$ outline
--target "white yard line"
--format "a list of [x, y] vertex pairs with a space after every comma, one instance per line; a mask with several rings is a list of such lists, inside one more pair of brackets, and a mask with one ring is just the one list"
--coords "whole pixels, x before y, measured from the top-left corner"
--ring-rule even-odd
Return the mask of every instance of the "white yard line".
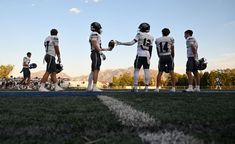
[[123, 125], [130, 126], [138, 128], [139, 127], [146, 127], [155, 125], [155, 119], [149, 116], [150, 115], [143, 112], [138, 111], [134, 109], [130, 106], [116, 99], [106, 96], [98, 96], [98, 97], [102, 102], [105, 105], [113, 112], [114, 112], [122, 123]]
[[[157, 121], [147, 113], [141, 112], [122, 102], [114, 98], [106, 96], [98, 96], [102, 103], [108, 107], [119, 119], [122, 123], [123, 125], [130, 126], [137, 128], [147, 127], [157, 125], [155, 126], [160, 126], [160, 121]], [[169, 131], [171, 132], [166, 131], [154, 133], [145, 132], [143, 133], [139, 133], [139, 137], [141, 138], [144, 143], [157, 144], [202, 144], [203, 142], [191, 136], [187, 135], [186, 135], [182, 132], [175, 130], [173, 131]]]

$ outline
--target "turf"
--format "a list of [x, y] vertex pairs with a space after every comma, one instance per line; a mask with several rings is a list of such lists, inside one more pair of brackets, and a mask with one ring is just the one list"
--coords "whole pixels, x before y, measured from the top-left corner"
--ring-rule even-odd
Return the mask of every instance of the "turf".
[[220, 143], [235, 144], [235, 94], [207, 93], [189, 93], [178, 93], [172, 94], [168, 93], [152, 94], [141, 94], [125, 95], [120, 96], [116, 95], [115, 97], [122, 101], [141, 111], [145, 111], [151, 115], [156, 119], [160, 121], [160, 127], [156, 126], [152, 131], [157, 131], [160, 129], [165, 129], [172, 130], [177, 129], [201, 139], [206, 143]]
[[[81, 144], [85, 143], [108, 144], [135, 144], [142, 143], [138, 135], [138, 130], [124, 126], [118, 121], [114, 114], [109, 111], [107, 107], [102, 104], [95, 96], [51, 96], [47, 97], [43, 96], [0, 96], [0, 144], [35, 143], [62, 144], [71, 144], [76, 143]], [[138, 110], [143, 111], [148, 113], [160, 122], [155, 126], [143, 129], [152, 132], [156, 132], [160, 130], [172, 130], [176, 129], [183, 132], [194, 136], [202, 140], [206, 143], [216, 143], [231, 144], [235, 143], [235, 93], [175, 93], [161, 93], [157, 95], [156, 93], [119, 93], [111, 92], [104, 94], [118, 99]]]
[[62, 144], [66, 143], [68, 144], [77, 143], [81, 144], [86, 143], [95, 143], [100, 144], [107, 143], [115, 143], [119, 144], [130, 143], [137, 144], [141, 142], [137, 134], [127, 127], [122, 126], [108, 110], [96, 97], [0, 97], [0, 144], [15, 144], [19, 143], [23, 144], [34, 143]]

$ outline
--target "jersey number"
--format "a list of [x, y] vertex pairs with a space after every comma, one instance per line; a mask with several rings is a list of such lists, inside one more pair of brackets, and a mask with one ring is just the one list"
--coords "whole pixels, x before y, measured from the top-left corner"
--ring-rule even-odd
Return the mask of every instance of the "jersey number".
[[160, 48], [159, 46], [160, 50], [160, 53], [165, 53], [169, 51], [168, 44], [168, 42], [166, 42], [165, 41], [164, 46], [162, 42], [160, 42]]
[[149, 48], [151, 45], [152, 44], [150, 39], [145, 38], [143, 42], [142, 49], [147, 50], [149, 50]]

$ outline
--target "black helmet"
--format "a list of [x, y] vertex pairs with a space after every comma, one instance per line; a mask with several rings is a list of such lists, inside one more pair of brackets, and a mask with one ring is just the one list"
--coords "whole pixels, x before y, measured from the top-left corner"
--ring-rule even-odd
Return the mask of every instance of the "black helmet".
[[198, 70], [205, 70], [207, 66], [207, 62], [206, 62], [205, 58], [202, 58], [198, 60], [198, 62], [197, 66]]
[[92, 22], [94, 23], [91, 23], [91, 31], [95, 31], [99, 33], [101, 33], [101, 31], [102, 27], [101, 27], [100, 23], [96, 22]]
[[63, 69], [63, 65], [61, 64], [56, 64], [56, 73], [60, 73]]
[[142, 32], [145, 32], [150, 30], [150, 25], [147, 23], [141, 23], [138, 28], [140, 28], [138, 29]]
[[37, 67], [37, 64], [36, 63], [32, 63], [29, 65], [29, 69], [33, 69]]

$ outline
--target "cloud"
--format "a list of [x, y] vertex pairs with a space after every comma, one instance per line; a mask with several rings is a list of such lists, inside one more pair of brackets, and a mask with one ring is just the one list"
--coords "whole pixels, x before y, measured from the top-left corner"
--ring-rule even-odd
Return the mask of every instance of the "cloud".
[[96, 3], [97, 3], [101, 1], [102, 0], [92, 0]]
[[100, 0], [85, 0], [85, 3], [93, 2], [94, 3], [98, 3], [102, 1]]
[[77, 14], [81, 12], [82, 11], [78, 8], [71, 8], [68, 10], [72, 13], [73, 13]]
[[228, 22], [223, 25], [226, 27], [235, 27], [235, 20]]

